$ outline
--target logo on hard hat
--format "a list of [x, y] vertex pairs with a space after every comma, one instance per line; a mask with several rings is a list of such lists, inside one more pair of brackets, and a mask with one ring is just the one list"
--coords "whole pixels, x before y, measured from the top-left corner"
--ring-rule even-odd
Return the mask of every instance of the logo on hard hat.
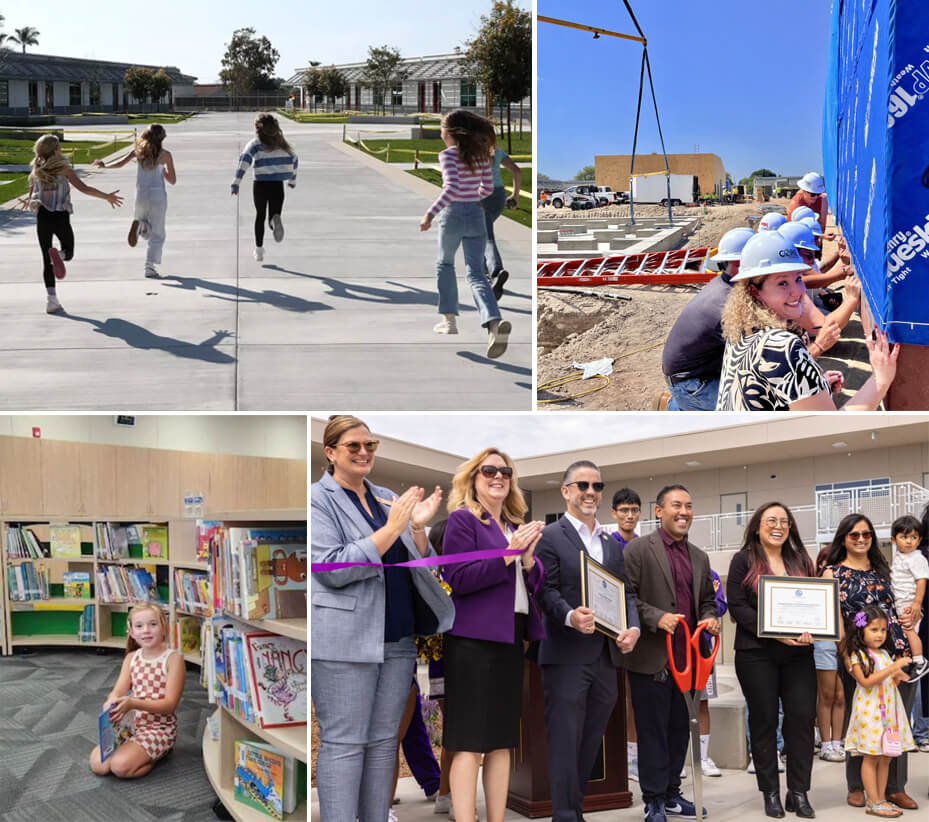
[[785, 257], [793, 259], [797, 258], [799, 255], [796, 249], [782, 249], [778, 251], [778, 257]]

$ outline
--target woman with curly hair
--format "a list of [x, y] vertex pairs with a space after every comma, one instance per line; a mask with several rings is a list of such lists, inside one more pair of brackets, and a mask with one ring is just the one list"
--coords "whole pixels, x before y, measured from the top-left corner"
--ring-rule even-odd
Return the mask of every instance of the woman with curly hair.
[[[844, 377], [837, 371], [824, 372], [814, 359], [816, 343], [806, 348], [798, 324], [803, 314], [805, 290], [803, 274], [811, 269], [802, 260], [794, 244], [776, 232], [766, 231], [756, 235], [743, 247], [740, 272], [732, 278], [733, 288], [722, 313], [722, 327], [726, 345], [716, 410], [837, 410], [830, 393], [841, 390]], [[841, 410], [875, 410], [895, 377], [899, 345], [890, 346], [885, 333], [875, 329], [876, 340], [866, 339], [873, 374]]]
[[444, 538], [444, 555], [493, 549], [521, 549], [521, 555], [469, 561], [446, 566], [445, 576], [452, 589], [456, 620], [444, 639], [446, 713], [443, 728], [443, 748], [456, 751], [449, 771], [454, 818], [463, 822], [475, 820], [475, 793], [482, 756], [487, 822], [503, 822], [510, 771], [510, 750], [519, 744], [524, 642], [544, 638], [544, 628], [534, 600], [542, 585], [544, 569], [534, 553], [544, 522], [521, 522], [527, 510], [511, 458], [496, 448], [486, 448], [462, 465], [454, 477]]

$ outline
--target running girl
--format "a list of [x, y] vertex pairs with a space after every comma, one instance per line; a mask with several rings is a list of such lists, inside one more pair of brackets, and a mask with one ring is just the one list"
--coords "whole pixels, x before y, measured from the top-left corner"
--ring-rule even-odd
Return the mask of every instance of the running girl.
[[445, 210], [439, 223], [437, 278], [439, 297], [438, 312], [444, 317], [433, 327], [435, 332], [441, 334], [457, 334], [458, 292], [454, 261], [459, 244], [463, 247], [468, 282], [481, 317], [481, 323], [488, 331], [487, 357], [498, 358], [506, 351], [511, 325], [508, 321], [501, 321], [499, 309], [490, 283], [484, 272], [484, 253], [487, 235], [482, 199], [491, 195], [494, 189], [490, 159], [495, 145], [495, 131], [489, 121], [469, 111], [460, 109], [447, 113], [442, 121], [441, 136], [448, 148], [438, 154], [443, 181], [443, 190], [420, 222], [421, 231], [427, 231], [436, 215]]
[[132, 607], [128, 614], [129, 635], [127, 650], [118, 679], [103, 705], [116, 725], [131, 711], [135, 711], [133, 735], [103, 762], [100, 758], [99, 745], [90, 754], [90, 768], [98, 775], [112, 774], [121, 778], [139, 778], [150, 772], [156, 761], [172, 750], [176, 739], [177, 719], [175, 712], [181, 699], [185, 676], [184, 660], [179, 653], [171, 651], [167, 644], [168, 625], [164, 611], [156, 605], [144, 604]]
[[[43, 277], [47, 292], [47, 313], [63, 312], [63, 308], [57, 297], [55, 279], [64, 279], [66, 272], [64, 261], [72, 259], [74, 251], [74, 236], [70, 221], [70, 215], [73, 211], [70, 196], [71, 185], [82, 193], [105, 200], [114, 208], [122, 205], [123, 198], [118, 195], [118, 189], [109, 193], [105, 193], [82, 182], [62, 154], [58, 137], [50, 134], [39, 137], [34, 146], [34, 158], [30, 175], [30, 187], [28, 195], [20, 200], [23, 210], [34, 210], [37, 215], [37, 234], [43, 260]], [[53, 237], [58, 237], [61, 253], [52, 245]]]
[[254, 164], [253, 198], [256, 211], [254, 227], [255, 241], [254, 259], [259, 262], [263, 260], [264, 223], [266, 214], [276, 242], [281, 242], [285, 236], [281, 218], [284, 196], [283, 184], [285, 180], [292, 190], [296, 184], [297, 156], [285, 138], [276, 118], [269, 114], [260, 114], [255, 121], [256, 137], [247, 144], [243, 150], [231, 189], [233, 195], [237, 195], [240, 183], [249, 165]]
[[176, 184], [176, 173], [171, 153], [161, 147], [166, 135], [164, 128], [159, 124], [153, 124], [143, 131], [133, 150], [122, 158], [107, 165], [103, 160], [96, 160], [94, 165], [101, 168], [120, 168], [133, 159], [138, 162], [134, 217], [128, 235], [128, 245], [135, 247], [139, 236], [148, 241], [145, 269], [145, 277], [158, 278], [156, 264], [161, 264], [163, 247], [165, 239], [165, 221], [167, 202], [165, 183]]

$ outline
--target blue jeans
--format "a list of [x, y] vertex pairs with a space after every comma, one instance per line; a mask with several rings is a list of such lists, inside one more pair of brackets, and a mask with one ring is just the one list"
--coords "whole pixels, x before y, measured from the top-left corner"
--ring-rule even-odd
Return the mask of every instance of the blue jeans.
[[484, 255], [485, 259], [485, 274], [489, 275], [503, 269], [503, 262], [495, 241], [493, 226], [495, 221], [502, 213], [506, 205], [507, 193], [505, 187], [494, 187], [493, 193], [481, 202], [485, 215], [485, 223], [487, 239]]
[[415, 669], [415, 642], [409, 637], [395, 643], [385, 643], [383, 663], [338, 662], [313, 659], [311, 667], [311, 692], [320, 731], [320, 743], [317, 762], [317, 784], [321, 819], [332, 822], [385, 822], [388, 816], [399, 726]]
[[684, 411], [715, 410], [719, 386], [719, 377], [714, 379], [698, 378], [686, 379], [674, 382], [667, 380], [669, 390], [671, 394], [667, 409], [671, 411]]
[[929, 719], [926, 715], [922, 714], [922, 692], [929, 686], [926, 682], [926, 677], [919, 680], [917, 692], [913, 707], [912, 716], [912, 730], [914, 738], [917, 743], [924, 743], [929, 741]]
[[490, 284], [484, 272], [484, 250], [486, 243], [486, 231], [484, 211], [479, 202], [452, 202], [444, 209], [439, 219], [437, 278], [439, 298], [438, 313], [458, 315], [458, 290], [454, 262], [459, 245], [463, 248], [468, 282], [471, 288], [473, 298], [481, 316], [481, 324], [486, 327], [491, 321], [500, 319], [499, 309]]

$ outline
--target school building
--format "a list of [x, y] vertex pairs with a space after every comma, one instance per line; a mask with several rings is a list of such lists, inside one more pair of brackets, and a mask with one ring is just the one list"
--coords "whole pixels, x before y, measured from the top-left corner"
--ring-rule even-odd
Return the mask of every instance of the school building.
[[[520, 484], [530, 508], [528, 517], [552, 522], [565, 512], [559, 486], [566, 466], [584, 458], [598, 464], [605, 484], [598, 521], [612, 525], [610, 510], [613, 492], [624, 486], [636, 490], [643, 501], [639, 535], [654, 530], [654, 499], [661, 488], [670, 484], [684, 484], [694, 500], [694, 518], [690, 531], [691, 541], [708, 552], [712, 566], [725, 581], [731, 557], [740, 548], [745, 526], [757, 506], [775, 500], [788, 506], [796, 520], [805, 545], [814, 560], [820, 547], [830, 543], [838, 522], [849, 512], [861, 512], [871, 517], [889, 559], [890, 523], [906, 512], [918, 516], [929, 501], [929, 414], [859, 415], [847, 414], [792, 416], [707, 430], [550, 453], [515, 460]], [[449, 454], [382, 436], [377, 431], [376, 414], [367, 421], [381, 442], [370, 480], [399, 493], [414, 484], [430, 489], [439, 483], [447, 497], [456, 468], [472, 455]], [[311, 481], [317, 481], [325, 466], [321, 440], [325, 422], [314, 418], [311, 422]], [[635, 416], [623, 414], [610, 423], [627, 438], [635, 429]], [[734, 631], [727, 621], [721, 656], [730, 655]], [[519, 421], [529, 441], [535, 440], [531, 415]]]
[[193, 86], [195, 77], [183, 74], [178, 67], [170, 66], [155, 66], [27, 53], [23, 54], [10, 51], [4, 54], [0, 64], [0, 115], [29, 115], [74, 114], [84, 112], [138, 111], [143, 103], [135, 99], [124, 86], [125, 74], [133, 65], [154, 70], [162, 68], [172, 81], [172, 87], [162, 101], [162, 105], [173, 106], [176, 86]]
[[[406, 76], [404, 80], [395, 84], [384, 101], [382, 93], [376, 101], [374, 91], [363, 79], [366, 61], [333, 66], [345, 77], [348, 86], [347, 94], [335, 100], [336, 109], [362, 112], [380, 110], [385, 107], [396, 114], [417, 113], [440, 113], [457, 108], [467, 108], [483, 113], [487, 104], [484, 89], [463, 71], [464, 54], [449, 53], [429, 56], [403, 58], [400, 65]], [[300, 88], [300, 107], [305, 110], [314, 108], [314, 103], [301, 81], [308, 67], [297, 69], [287, 84]], [[520, 103], [511, 104], [512, 115], [517, 117], [521, 108], [524, 119], [531, 119], [531, 97], [527, 97]], [[317, 105], [327, 102], [320, 97], [316, 101]]]

